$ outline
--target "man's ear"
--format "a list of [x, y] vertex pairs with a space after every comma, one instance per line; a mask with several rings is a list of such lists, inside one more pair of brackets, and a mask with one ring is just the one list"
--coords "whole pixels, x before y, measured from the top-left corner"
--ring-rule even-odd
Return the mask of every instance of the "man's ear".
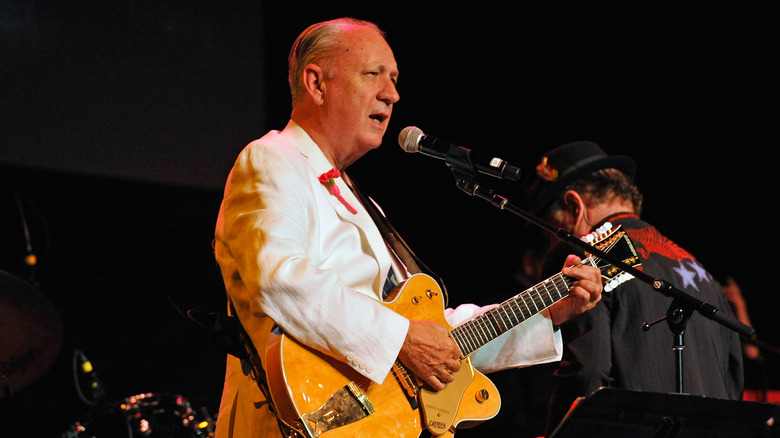
[[322, 68], [315, 64], [308, 64], [303, 71], [303, 84], [308, 95], [312, 98], [315, 103], [320, 104], [323, 102], [325, 89], [324, 72]]
[[567, 211], [576, 217], [584, 210], [584, 202], [578, 192], [572, 190], [568, 190], [563, 194], [564, 205]]

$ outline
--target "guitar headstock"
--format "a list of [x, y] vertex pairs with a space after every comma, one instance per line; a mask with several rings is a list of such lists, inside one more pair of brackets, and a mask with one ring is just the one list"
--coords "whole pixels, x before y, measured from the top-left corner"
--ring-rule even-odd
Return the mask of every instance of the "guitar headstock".
[[[624, 231], [620, 230], [620, 226], [615, 227], [609, 222], [607, 222], [591, 233], [580, 238], [587, 243], [600, 250], [613, 256], [625, 264], [634, 267], [641, 265], [640, 259], [632, 241]], [[594, 256], [590, 256], [594, 261], [595, 265], [600, 268], [603, 282], [604, 292], [609, 292], [619, 285], [634, 278], [630, 273], [625, 272], [614, 266], [606, 260], [602, 260]]]

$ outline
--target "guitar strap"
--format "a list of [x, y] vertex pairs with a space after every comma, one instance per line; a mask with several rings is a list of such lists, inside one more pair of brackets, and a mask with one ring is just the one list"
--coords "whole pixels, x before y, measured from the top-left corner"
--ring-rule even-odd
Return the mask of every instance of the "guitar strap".
[[262, 360], [250, 337], [241, 324], [234, 306], [228, 295], [228, 300], [230, 311], [229, 317], [235, 320], [240, 329], [238, 337], [246, 352], [246, 356], [238, 356], [242, 361], [248, 361], [250, 366], [251, 373], [250, 377], [254, 379], [266, 400], [265, 402], [276, 418], [280, 431], [284, 437], [296, 437], [303, 438], [298, 431], [286, 425], [276, 413], [276, 409], [270, 394], [265, 371], [262, 364]]
[[187, 313], [187, 317], [200, 326], [209, 330], [212, 342], [222, 351], [241, 360], [243, 369], [249, 369], [249, 377], [255, 381], [266, 400], [265, 402], [256, 404], [257, 409], [266, 404], [276, 417], [282, 436], [287, 437], [303, 437], [281, 421], [276, 414], [274, 404], [269, 392], [266, 374], [262, 363], [262, 359], [238, 317], [235, 307], [229, 295], [226, 294], [229, 308], [227, 314], [219, 313], [207, 313], [191, 308]]
[[406, 267], [409, 272], [413, 274], [418, 273], [424, 273], [434, 278], [442, 289], [445, 307], [447, 305], [448, 295], [444, 283], [440, 277], [417, 257], [384, 214], [380, 210], [370, 197], [364, 195], [355, 182], [346, 173], [342, 173], [342, 177], [345, 183], [351, 188], [353, 192], [363, 205], [376, 225], [384, 239], [396, 256]]

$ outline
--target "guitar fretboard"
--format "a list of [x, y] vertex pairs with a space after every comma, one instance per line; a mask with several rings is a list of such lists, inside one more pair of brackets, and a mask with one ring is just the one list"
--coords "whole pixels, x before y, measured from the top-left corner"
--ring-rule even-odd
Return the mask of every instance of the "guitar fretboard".
[[[469, 355], [492, 340], [536, 314], [549, 307], [567, 296], [574, 279], [559, 273], [507, 300], [497, 306], [452, 329], [450, 333], [464, 357]], [[592, 258], [588, 258], [584, 262], [595, 266]]]

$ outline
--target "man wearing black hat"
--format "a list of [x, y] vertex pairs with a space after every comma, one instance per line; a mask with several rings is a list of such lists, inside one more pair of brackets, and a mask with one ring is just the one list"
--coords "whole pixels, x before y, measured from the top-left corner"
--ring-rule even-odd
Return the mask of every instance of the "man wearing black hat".
[[[608, 221], [624, 230], [634, 243], [641, 260], [641, 269], [656, 278], [664, 279], [695, 298], [712, 304], [722, 312], [731, 312], [730, 307], [720, 285], [692, 255], [664, 236], [653, 226], [641, 220], [642, 196], [633, 181], [637, 165], [630, 157], [608, 156], [597, 144], [590, 142], [575, 142], [558, 147], [543, 156], [527, 186], [531, 212], [558, 227], [564, 228], [578, 236], [588, 234]], [[621, 284], [609, 293], [604, 293], [602, 300], [594, 309], [564, 324], [562, 328], [565, 345], [562, 361], [554, 374], [555, 383], [547, 421], [547, 435], [553, 431], [577, 397], [586, 396], [602, 386], [642, 391], [670, 393], [676, 391], [676, 360], [672, 350], [673, 338], [667, 324], [660, 324], [645, 331], [642, 326], [665, 315], [672, 300], [636, 278]], [[742, 399], [743, 369], [740, 342], [737, 333], [695, 313], [688, 321], [684, 336], [684, 393], [724, 399]], [[547, 252], [543, 266], [557, 262], [560, 251], [572, 249], [556, 241]]]

